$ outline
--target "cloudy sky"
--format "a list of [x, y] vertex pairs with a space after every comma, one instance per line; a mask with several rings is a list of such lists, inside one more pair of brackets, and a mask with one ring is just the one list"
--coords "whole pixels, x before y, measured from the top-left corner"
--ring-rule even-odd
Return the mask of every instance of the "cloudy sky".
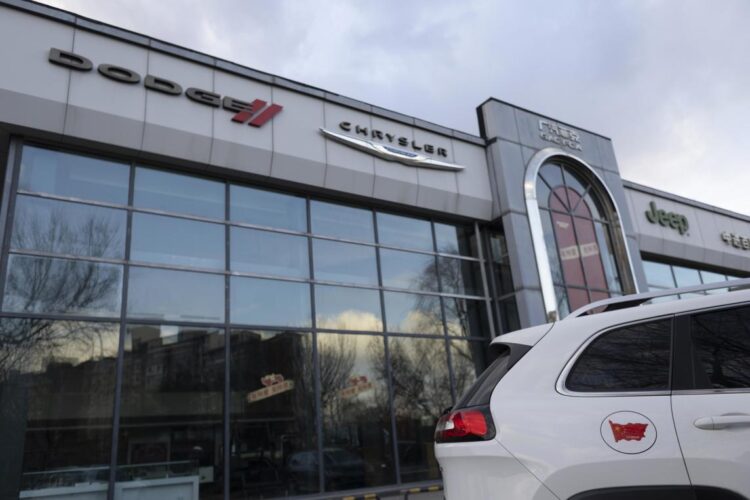
[[750, 13], [749, 0], [599, 0], [263, 0], [121, 0], [44, 0], [45, 3], [275, 74], [461, 130], [477, 134], [475, 106], [492, 96], [612, 138], [624, 178], [750, 215], [750, 149], [744, 145], [750, 136], [750, 31], [746, 26]]

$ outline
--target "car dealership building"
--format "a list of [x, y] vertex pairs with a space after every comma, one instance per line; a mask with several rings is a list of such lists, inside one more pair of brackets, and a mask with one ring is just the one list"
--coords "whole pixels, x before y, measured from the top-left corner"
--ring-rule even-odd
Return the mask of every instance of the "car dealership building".
[[492, 98], [477, 107], [480, 136], [467, 134], [42, 5], [18, 0], [0, 0], [0, 163], [2, 167], [0, 289], [0, 497], [57, 499], [329, 497], [440, 483], [440, 473], [432, 451], [433, 424], [486, 365], [488, 339], [512, 330], [552, 321], [589, 302], [624, 294], [718, 281], [750, 274], [750, 218], [621, 179], [611, 139]]

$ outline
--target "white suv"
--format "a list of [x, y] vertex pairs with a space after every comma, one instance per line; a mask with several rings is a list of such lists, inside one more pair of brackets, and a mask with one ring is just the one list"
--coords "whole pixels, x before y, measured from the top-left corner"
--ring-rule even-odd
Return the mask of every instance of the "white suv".
[[[514, 332], [495, 339], [491, 347], [499, 356], [449, 413], [440, 418], [436, 432], [436, 455], [442, 469], [446, 499], [548, 499], [599, 500], [644, 499], [750, 500], [750, 289], [750, 279], [728, 283], [736, 290], [683, 300], [640, 305], [664, 293], [625, 297], [593, 304], [556, 323]], [[710, 288], [704, 286], [667, 293], [704, 291]]]

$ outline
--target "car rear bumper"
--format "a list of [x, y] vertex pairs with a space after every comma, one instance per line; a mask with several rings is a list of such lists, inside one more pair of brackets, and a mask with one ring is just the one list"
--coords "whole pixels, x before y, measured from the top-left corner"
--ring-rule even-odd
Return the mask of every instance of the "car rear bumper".
[[484, 442], [460, 443], [443, 443], [435, 445], [435, 451], [443, 476], [445, 499], [450, 500], [475, 500], [495, 498], [505, 498], [517, 500], [557, 500], [553, 494], [495, 439]]

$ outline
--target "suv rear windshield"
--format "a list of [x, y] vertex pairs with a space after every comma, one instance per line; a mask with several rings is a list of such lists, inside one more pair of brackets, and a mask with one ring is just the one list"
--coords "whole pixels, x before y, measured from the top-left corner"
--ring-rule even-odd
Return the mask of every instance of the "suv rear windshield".
[[501, 344], [491, 346], [495, 351], [497, 357], [484, 372], [480, 375], [476, 381], [459, 400], [453, 409], [458, 409], [482, 405], [488, 405], [494, 388], [505, 375], [523, 356], [532, 347], [520, 344]]
[[604, 333], [593, 341], [579, 357], [568, 377], [566, 385], [569, 390], [580, 392], [616, 392], [668, 390], [670, 380], [671, 340], [671, 320], [658, 320], [620, 328]]

